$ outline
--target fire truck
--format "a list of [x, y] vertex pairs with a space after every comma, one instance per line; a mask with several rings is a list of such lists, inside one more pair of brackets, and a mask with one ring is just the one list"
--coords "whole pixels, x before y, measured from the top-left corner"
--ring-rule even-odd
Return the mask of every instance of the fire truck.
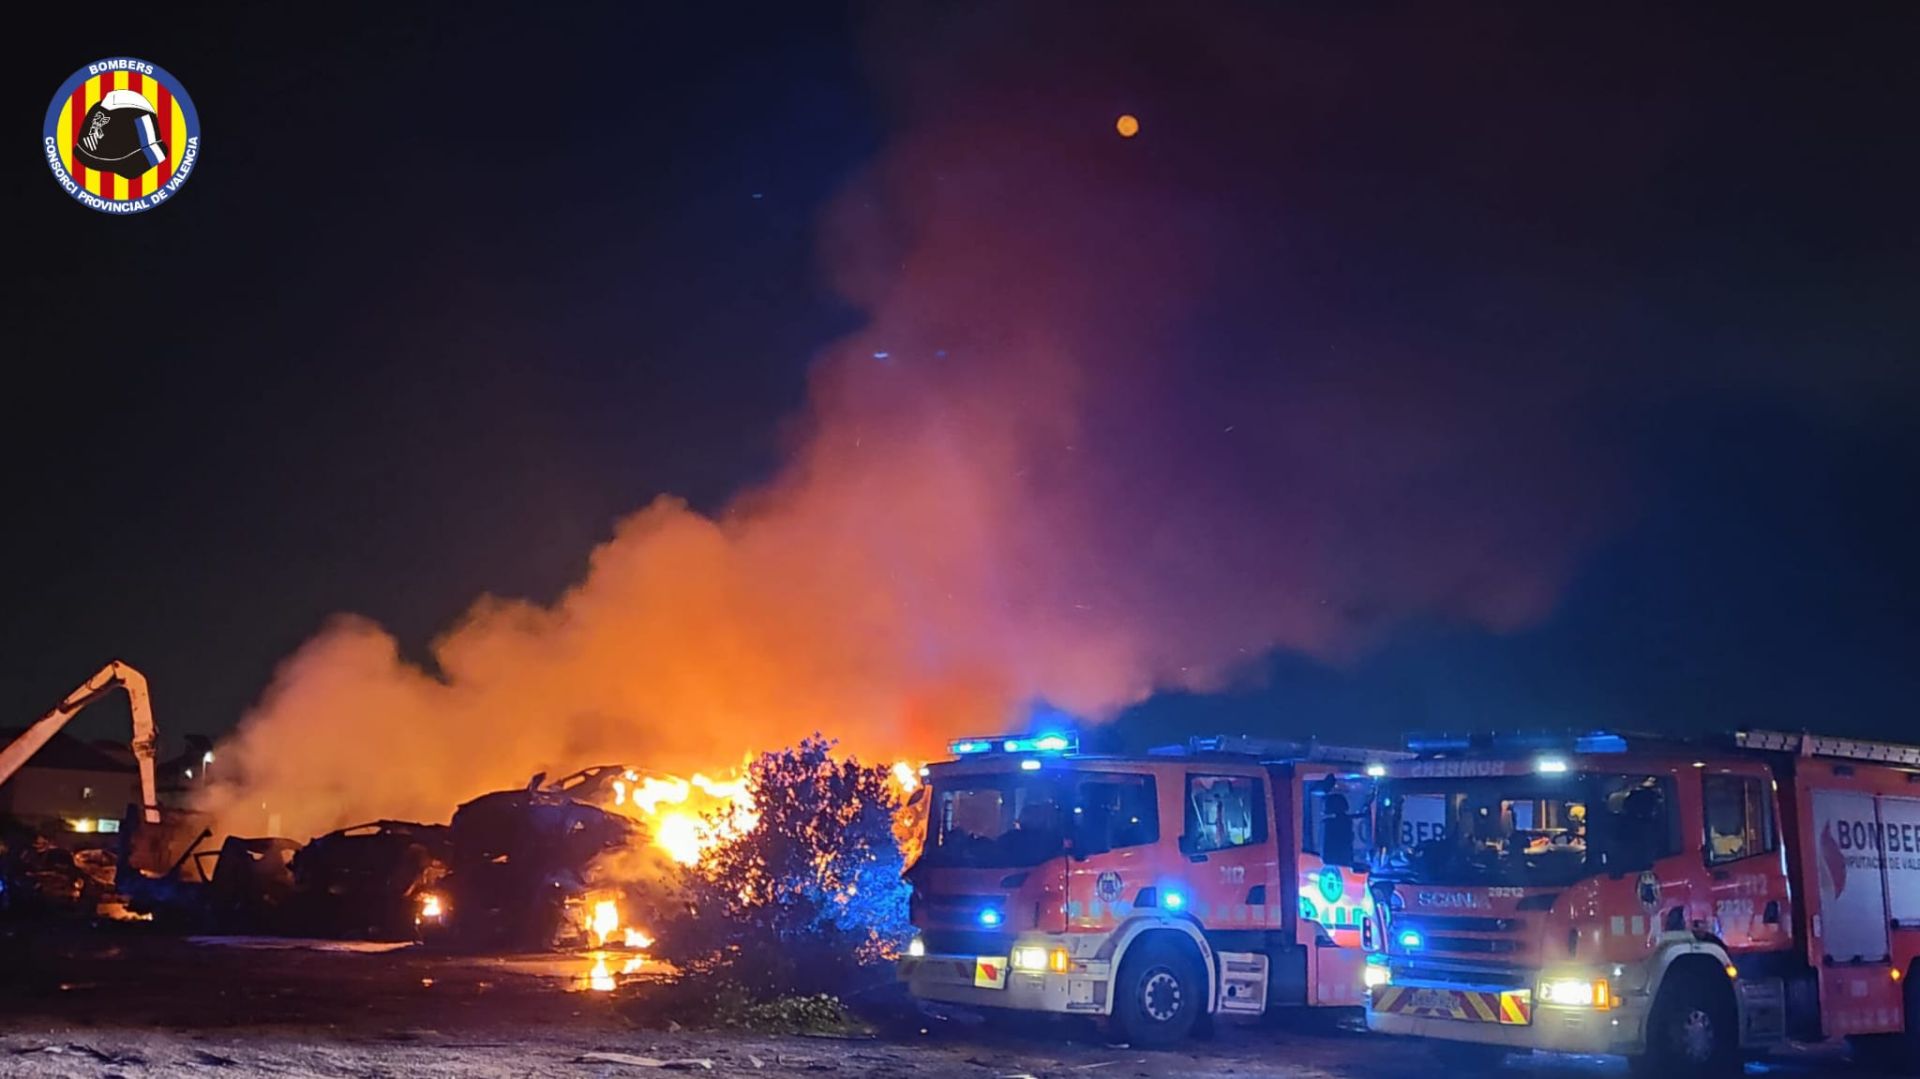
[[1599, 733], [1574, 737], [1500, 736], [1410, 741], [1418, 756], [1389, 764], [1378, 788], [1372, 893], [1381, 928], [1368, 961], [1368, 1025], [1374, 1031], [1434, 1039], [1443, 1056], [1481, 1060], [1510, 1051], [1540, 1049], [1627, 1055], [1653, 1074], [1733, 1073], [1745, 1055], [1782, 1044], [1846, 1037], [1858, 1057], [1911, 1070], [1920, 1064], [1920, 999], [1911, 983], [1920, 949], [1920, 747], [1765, 730], [1694, 742]]
[[955, 760], [931, 765], [915, 798], [926, 817], [923, 853], [907, 871], [915, 936], [898, 972], [918, 998], [970, 1006], [1104, 1017], [1117, 1036], [1139, 1045], [1168, 1045], [1211, 1023], [1214, 1014], [1258, 1015], [1273, 1005], [1359, 1006], [1371, 923], [1365, 872], [1372, 779], [1396, 753], [1236, 738], [1206, 738], [1136, 756], [1081, 755], [1070, 735], [975, 737], [950, 744]]

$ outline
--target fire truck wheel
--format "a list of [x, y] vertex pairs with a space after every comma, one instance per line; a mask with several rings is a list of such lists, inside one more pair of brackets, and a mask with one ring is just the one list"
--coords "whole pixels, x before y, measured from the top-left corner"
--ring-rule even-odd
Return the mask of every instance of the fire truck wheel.
[[1134, 1045], [1144, 1047], [1166, 1047], [1187, 1037], [1205, 1009], [1204, 968], [1190, 945], [1158, 934], [1145, 938], [1129, 949], [1120, 969], [1115, 988], [1116, 996], [1113, 1014], [1114, 1034]]
[[1670, 971], [1653, 1004], [1648, 1019], [1645, 1054], [1634, 1061], [1640, 1073], [1652, 1076], [1678, 1076], [1690, 1073], [1720, 1076], [1738, 1074], [1741, 1070], [1735, 1002], [1726, 979], [1714, 969], [1709, 976], [1705, 967], [1687, 967]]

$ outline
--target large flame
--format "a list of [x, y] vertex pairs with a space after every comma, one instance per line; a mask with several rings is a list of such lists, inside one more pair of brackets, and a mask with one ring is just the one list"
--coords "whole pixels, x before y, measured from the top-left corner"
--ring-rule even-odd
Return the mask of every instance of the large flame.
[[619, 898], [614, 894], [602, 891], [588, 894], [580, 904], [580, 925], [585, 934], [589, 946], [597, 950], [617, 945], [636, 952], [648, 950], [654, 943], [654, 937], [644, 929], [627, 923], [622, 913]]
[[[707, 851], [723, 842], [751, 831], [759, 821], [747, 779], [736, 771], [719, 780], [699, 771], [688, 777], [644, 775], [630, 769], [612, 783], [610, 808], [640, 819], [647, 825], [652, 845], [678, 865], [696, 865]], [[920, 785], [920, 766], [915, 762], [901, 759], [890, 766], [889, 775], [903, 804]]]
[[654, 845], [679, 865], [696, 865], [704, 852], [719, 843], [750, 830], [758, 821], [746, 780], [740, 776], [717, 780], [700, 771], [687, 778], [641, 774], [628, 769], [622, 778], [612, 782], [612, 808], [646, 821]]

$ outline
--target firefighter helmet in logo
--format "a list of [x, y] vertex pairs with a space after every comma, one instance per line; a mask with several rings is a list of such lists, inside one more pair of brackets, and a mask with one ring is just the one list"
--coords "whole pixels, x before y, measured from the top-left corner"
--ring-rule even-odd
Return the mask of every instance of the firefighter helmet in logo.
[[130, 213], [145, 211], [173, 196], [189, 177], [198, 156], [200, 137], [198, 118], [190, 98], [174, 76], [150, 62], [128, 57], [113, 57], [88, 64], [70, 77], [50, 102], [43, 131], [44, 153], [56, 181], [73, 199], [101, 212]]
[[140, 93], [129, 89], [114, 89], [87, 110], [81, 125], [82, 133], [73, 155], [88, 168], [132, 179], [167, 160], [167, 146], [156, 125], [157, 107]]

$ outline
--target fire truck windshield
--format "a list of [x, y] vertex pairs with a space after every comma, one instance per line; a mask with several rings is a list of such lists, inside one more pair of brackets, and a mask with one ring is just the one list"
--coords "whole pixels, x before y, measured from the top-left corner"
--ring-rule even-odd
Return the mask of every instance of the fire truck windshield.
[[1377, 868], [1382, 877], [1421, 883], [1532, 885], [1564, 885], [1596, 871], [1641, 869], [1672, 849], [1674, 840], [1667, 783], [1652, 776], [1601, 774], [1384, 780], [1379, 801]]
[[1154, 842], [1159, 836], [1153, 777], [1142, 774], [1098, 772], [1020, 772], [957, 775], [933, 780], [927, 843], [921, 862], [928, 866], [1027, 867], [1065, 853], [1069, 837], [1080, 843], [1096, 842], [1109, 848]]

